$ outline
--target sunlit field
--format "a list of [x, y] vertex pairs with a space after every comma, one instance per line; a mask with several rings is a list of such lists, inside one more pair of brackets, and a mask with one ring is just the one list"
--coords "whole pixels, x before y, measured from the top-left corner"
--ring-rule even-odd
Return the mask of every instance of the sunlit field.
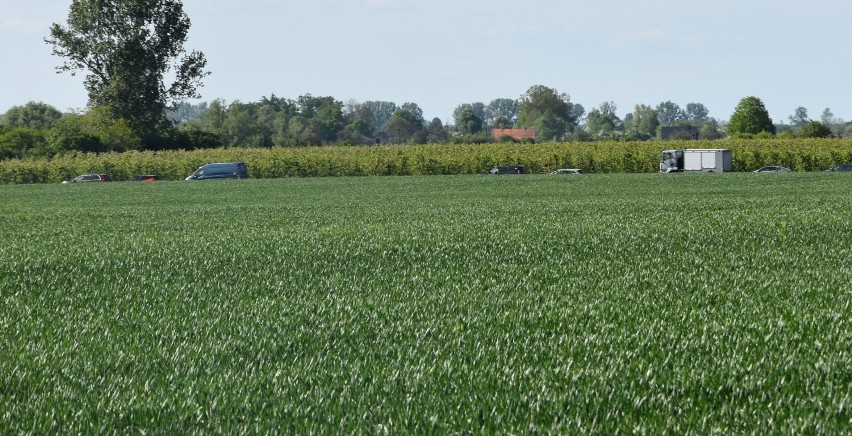
[[191, 182], [0, 185], [0, 433], [348, 433], [685, 433], [845, 433], [852, 427], [852, 175], [820, 173], [775, 174], [595, 174], [583, 176], [472, 176], [348, 177]]

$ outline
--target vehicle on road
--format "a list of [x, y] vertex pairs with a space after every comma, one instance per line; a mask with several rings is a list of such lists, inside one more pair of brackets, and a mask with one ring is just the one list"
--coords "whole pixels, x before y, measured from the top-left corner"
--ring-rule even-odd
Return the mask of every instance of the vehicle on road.
[[185, 180], [203, 180], [226, 179], [243, 179], [248, 178], [247, 165], [242, 162], [228, 162], [226, 163], [211, 163], [203, 165], [186, 178]]
[[773, 173], [788, 172], [792, 172], [793, 170], [789, 168], [781, 166], [765, 166], [753, 171], [753, 172], [758, 173]]
[[488, 172], [493, 175], [514, 174], [526, 174], [527, 171], [524, 165], [507, 165], [503, 166], [495, 166]]
[[150, 182], [160, 180], [160, 177], [157, 175], [153, 175], [147, 174], [149, 175], [134, 175], [131, 179], [131, 181]]
[[824, 171], [831, 172], [848, 172], [852, 171], [852, 164], [841, 164], [843, 165], [838, 165]]
[[550, 173], [552, 175], [560, 175], [564, 174], [569, 175], [578, 175], [585, 174], [585, 172], [581, 169], [573, 168], [571, 169], [558, 169]]
[[660, 173], [680, 172], [727, 172], [732, 171], [732, 152], [728, 149], [684, 149], [680, 150], [664, 150], [661, 154], [659, 170]]
[[64, 184], [74, 183], [91, 182], [107, 182], [109, 179], [107, 174], [84, 174], [78, 176], [71, 180], [67, 180], [62, 182]]

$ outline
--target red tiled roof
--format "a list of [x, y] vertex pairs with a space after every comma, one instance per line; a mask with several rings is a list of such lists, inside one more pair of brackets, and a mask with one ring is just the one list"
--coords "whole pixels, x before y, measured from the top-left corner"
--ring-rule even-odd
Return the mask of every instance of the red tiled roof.
[[497, 140], [504, 136], [509, 136], [517, 140], [528, 138], [535, 139], [536, 137], [536, 132], [535, 128], [524, 128], [522, 129], [492, 129], [491, 135], [493, 139]]

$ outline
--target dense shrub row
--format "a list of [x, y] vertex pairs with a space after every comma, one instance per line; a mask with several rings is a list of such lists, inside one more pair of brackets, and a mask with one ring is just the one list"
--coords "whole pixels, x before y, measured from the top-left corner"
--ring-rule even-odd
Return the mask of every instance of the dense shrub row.
[[659, 154], [662, 149], [681, 148], [731, 148], [733, 153], [735, 171], [747, 171], [765, 165], [783, 165], [798, 171], [818, 171], [840, 163], [852, 162], [852, 139], [751, 139], [719, 141], [584, 142], [527, 144], [506, 143], [484, 144], [447, 144], [364, 146], [337, 146], [290, 148], [237, 148], [182, 151], [154, 151], [98, 154], [72, 153], [50, 159], [16, 159], [0, 161], [0, 183], [55, 183], [88, 172], [108, 173], [113, 180], [128, 180], [133, 174], [155, 173], [167, 180], [180, 180], [203, 163], [221, 161], [245, 161], [249, 166], [250, 176], [256, 178], [395, 175], [468, 174], [486, 173], [492, 166], [502, 164], [525, 164], [531, 173], [545, 173], [557, 168], [579, 167], [592, 172], [657, 172]]

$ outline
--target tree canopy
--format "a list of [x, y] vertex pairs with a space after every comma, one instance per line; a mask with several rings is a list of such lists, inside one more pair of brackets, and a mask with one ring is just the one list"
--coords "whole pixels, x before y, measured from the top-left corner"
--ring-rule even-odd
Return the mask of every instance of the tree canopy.
[[831, 129], [821, 122], [819, 121], [807, 121], [797, 132], [797, 136], [805, 138], [823, 138], [830, 137], [832, 133]]
[[[187, 54], [183, 46], [188, 36], [190, 21], [179, 0], [72, 0], [66, 26], [55, 23], [50, 27], [50, 37], [44, 40], [53, 47], [53, 54], [65, 58], [65, 62], [56, 69], [60, 72], [88, 71], [84, 84], [88, 92], [89, 107], [103, 107], [113, 119], [126, 119], [132, 128], [144, 137], [154, 137], [170, 126], [165, 115], [167, 107], [188, 98], [198, 98], [197, 88], [201, 86], [201, 79], [210, 73], [205, 72], [206, 60], [202, 52], [193, 51]], [[174, 81], [167, 86], [164, 82], [166, 73], [172, 73]]]
[[577, 124], [574, 108], [568, 95], [542, 85], [533, 85], [518, 101], [518, 125], [522, 128], [534, 127], [538, 129], [537, 137], [542, 140], [549, 140], [560, 139], [567, 132], [573, 131]]
[[687, 113], [683, 110], [677, 104], [670, 101], [666, 101], [657, 105], [656, 110], [660, 125], [665, 126], [673, 126], [679, 121], [687, 119]]
[[597, 108], [593, 108], [586, 116], [586, 121], [585, 130], [595, 138], [601, 139], [612, 137], [614, 133], [621, 129], [622, 123], [616, 113], [617, 105], [611, 101], [607, 101], [600, 104]]
[[472, 106], [468, 105], [468, 106], [461, 107], [460, 113], [456, 114], [456, 126], [459, 132], [463, 134], [475, 134], [480, 132], [483, 126], [483, 122], [481, 118], [477, 116]]
[[10, 108], [2, 118], [2, 124], [10, 128], [18, 128], [23, 127], [33, 129], [48, 129], [52, 127], [54, 123], [62, 117], [62, 113], [54, 107], [44, 103], [38, 102], [28, 102], [27, 104]]
[[732, 115], [728, 125], [727, 132], [729, 136], [741, 136], [756, 135], [764, 132], [774, 135], [776, 131], [775, 127], [761, 99], [751, 96], [741, 99]]
[[631, 121], [631, 128], [634, 134], [644, 139], [650, 138], [656, 136], [656, 131], [660, 123], [658, 119], [657, 113], [651, 106], [640, 104], [635, 106], [635, 107]]

